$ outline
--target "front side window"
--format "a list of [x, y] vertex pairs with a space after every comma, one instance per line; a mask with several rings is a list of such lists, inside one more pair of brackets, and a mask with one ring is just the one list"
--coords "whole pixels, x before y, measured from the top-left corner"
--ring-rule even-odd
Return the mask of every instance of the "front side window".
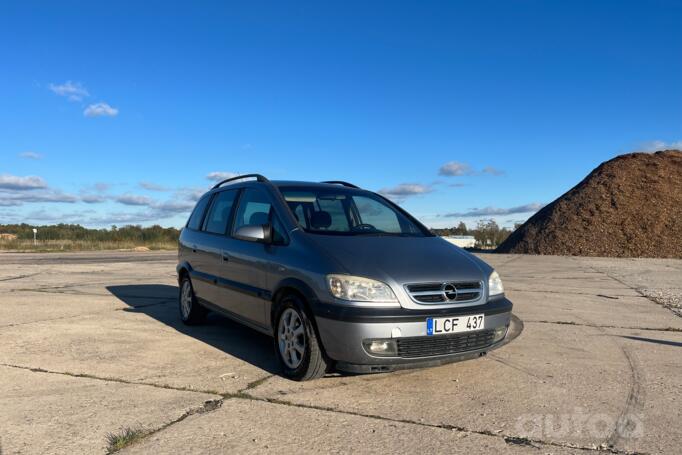
[[227, 190], [216, 194], [213, 199], [208, 213], [205, 220], [203, 230], [207, 232], [218, 234], [225, 234], [227, 231], [228, 223], [237, 192], [236, 190]]
[[261, 190], [252, 188], [247, 188], [242, 193], [236, 213], [233, 229], [233, 233], [242, 226], [255, 225], [264, 225], [268, 224], [272, 225], [272, 229], [273, 243], [278, 244], [286, 243], [286, 236], [283, 228], [265, 192]]
[[428, 235], [424, 230], [409, 218], [378, 196], [369, 192], [344, 188], [332, 188], [314, 187], [310, 188], [282, 187], [281, 191], [288, 205], [298, 220], [301, 226], [308, 232], [322, 234], [345, 235], [376, 235], [423, 236]]

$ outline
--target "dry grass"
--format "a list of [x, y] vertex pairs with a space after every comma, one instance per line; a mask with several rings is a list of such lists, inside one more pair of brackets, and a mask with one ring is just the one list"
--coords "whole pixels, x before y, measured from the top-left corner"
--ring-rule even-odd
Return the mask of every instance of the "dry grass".
[[84, 241], [62, 240], [39, 240], [35, 246], [32, 240], [0, 240], [0, 251], [27, 252], [49, 252], [72, 251], [89, 251], [112, 250], [131, 250], [141, 247], [145, 247], [151, 250], [177, 250], [177, 242], [164, 242], [144, 244], [130, 241]]
[[144, 429], [137, 427], [136, 428], [126, 427], [115, 433], [109, 433], [106, 435], [107, 447], [107, 453], [111, 454], [117, 452], [144, 437], [147, 433]]

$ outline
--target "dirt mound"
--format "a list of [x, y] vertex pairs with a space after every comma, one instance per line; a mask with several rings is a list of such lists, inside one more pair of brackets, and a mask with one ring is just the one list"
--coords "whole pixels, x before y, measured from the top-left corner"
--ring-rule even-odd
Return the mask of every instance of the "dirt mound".
[[682, 150], [667, 150], [655, 153], [635, 153], [623, 155], [603, 163], [589, 174], [582, 182], [542, 209], [514, 232], [496, 251], [503, 253], [515, 253], [620, 257], [655, 257], [682, 258]]

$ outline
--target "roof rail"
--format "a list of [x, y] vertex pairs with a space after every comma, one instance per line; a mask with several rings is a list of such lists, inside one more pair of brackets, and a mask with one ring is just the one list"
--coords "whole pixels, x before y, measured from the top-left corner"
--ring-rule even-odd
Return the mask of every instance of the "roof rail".
[[336, 184], [348, 187], [353, 188], [359, 189], [359, 187], [353, 184], [343, 181], [324, 181], [319, 183], [332, 184]]
[[260, 182], [270, 182], [267, 178], [260, 174], [244, 174], [246, 175], [241, 175], [229, 178], [221, 181], [214, 185], [212, 188], [213, 189], [219, 188], [222, 185], [229, 182], [246, 178], [255, 178]]

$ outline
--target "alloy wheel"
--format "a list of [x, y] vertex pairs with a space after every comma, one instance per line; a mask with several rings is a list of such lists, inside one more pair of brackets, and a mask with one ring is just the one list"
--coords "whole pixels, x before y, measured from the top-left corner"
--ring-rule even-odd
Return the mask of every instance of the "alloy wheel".
[[303, 360], [305, 349], [306, 341], [304, 324], [298, 312], [291, 308], [287, 308], [280, 317], [278, 327], [278, 341], [279, 351], [282, 359], [288, 368], [294, 369], [298, 368]]
[[185, 280], [182, 285], [181, 299], [180, 301], [181, 311], [183, 319], [188, 319], [192, 308], [192, 301], [193, 299], [191, 286], [189, 281]]

